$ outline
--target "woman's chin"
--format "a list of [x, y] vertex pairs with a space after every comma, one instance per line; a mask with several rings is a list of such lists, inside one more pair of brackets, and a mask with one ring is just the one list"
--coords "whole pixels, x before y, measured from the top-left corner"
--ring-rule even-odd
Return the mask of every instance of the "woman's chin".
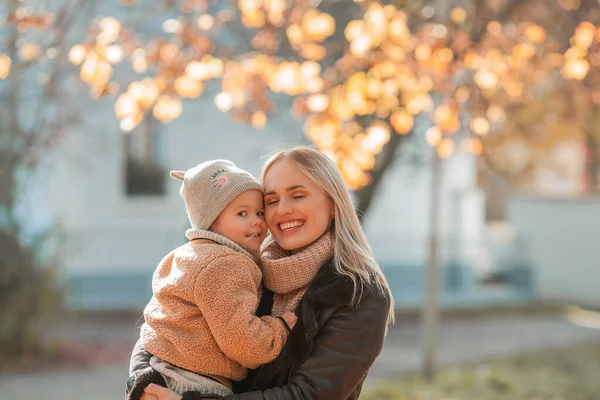
[[283, 236], [276, 239], [280, 247], [288, 251], [294, 251], [304, 247], [308, 244], [310, 244], [310, 240], [308, 241], [300, 236], [294, 237], [289, 237]]

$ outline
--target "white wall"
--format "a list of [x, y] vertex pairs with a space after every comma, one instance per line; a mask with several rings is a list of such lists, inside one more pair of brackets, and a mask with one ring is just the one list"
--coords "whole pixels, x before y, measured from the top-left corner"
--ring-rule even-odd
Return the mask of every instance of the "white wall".
[[[427, 241], [429, 230], [431, 183], [431, 166], [427, 164], [417, 168], [399, 164], [385, 176], [382, 187], [372, 206], [365, 224], [365, 228], [373, 249], [383, 264], [394, 265], [421, 266], [427, 258]], [[473, 258], [474, 248], [479, 248], [477, 241], [483, 230], [484, 206], [482, 194], [474, 187], [475, 171], [472, 157], [465, 155], [459, 155], [454, 158], [444, 162], [442, 169], [441, 212], [441, 234], [443, 259], [447, 259], [453, 255], [463, 260]], [[459, 237], [457, 249], [452, 249], [452, 240]]]
[[600, 243], [597, 236], [600, 231], [600, 197], [568, 198], [548, 198], [536, 196], [514, 196], [509, 202], [509, 219], [515, 228], [517, 239], [523, 244], [525, 258], [533, 265], [538, 296], [543, 299], [549, 299], [573, 301], [600, 307]]
[[[70, 134], [62, 147], [52, 158], [52, 168], [43, 171], [46, 190], [29, 196], [31, 204], [41, 197], [45, 199], [45, 209], [50, 211], [36, 215], [30, 214], [29, 224], [42, 225], [55, 220], [69, 235], [64, 268], [66, 274], [129, 273], [152, 270], [164, 255], [185, 240], [184, 235], [188, 223], [183, 202], [179, 194], [180, 182], [168, 179], [166, 196], [129, 196], [124, 195], [122, 139], [110, 104], [84, 125]], [[286, 124], [289, 134], [277, 134], [273, 128], [281, 128], [281, 123], [258, 132], [249, 126], [236, 123], [229, 116], [218, 111], [209, 98], [184, 104], [185, 110], [182, 116], [163, 128], [165, 157], [168, 169], [187, 169], [207, 159], [220, 158], [230, 159], [254, 174], [259, 174], [262, 163], [261, 156], [276, 149], [296, 144], [301, 140], [301, 124], [294, 120]]]

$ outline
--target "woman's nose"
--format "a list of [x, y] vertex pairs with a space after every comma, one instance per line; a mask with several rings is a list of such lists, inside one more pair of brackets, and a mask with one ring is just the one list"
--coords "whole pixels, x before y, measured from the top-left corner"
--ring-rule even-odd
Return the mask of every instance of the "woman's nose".
[[286, 200], [281, 199], [278, 204], [277, 209], [277, 214], [281, 216], [289, 214], [293, 212], [293, 208], [291, 204]]

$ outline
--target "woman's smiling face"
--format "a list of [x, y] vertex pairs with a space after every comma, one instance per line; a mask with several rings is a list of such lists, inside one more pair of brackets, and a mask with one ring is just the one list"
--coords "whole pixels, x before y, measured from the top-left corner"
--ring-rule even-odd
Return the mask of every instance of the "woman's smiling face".
[[272, 164], [264, 174], [265, 200], [265, 220], [270, 231], [274, 238], [283, 249], [296, 252], [316, 241], [321, 236], [329, 229], [334, 213], [334, 206], [332, 201], [326, 193], [318, 187], [316, 183], [305, 175], [291, 160], [281, 159]]

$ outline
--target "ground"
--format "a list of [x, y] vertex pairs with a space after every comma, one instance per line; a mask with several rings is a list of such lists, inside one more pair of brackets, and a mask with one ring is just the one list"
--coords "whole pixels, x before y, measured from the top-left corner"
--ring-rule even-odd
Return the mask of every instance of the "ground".
[[[5, 373], [0, 376], [0, 399], [22, 399], [73, 400], [82, 398], [83, 393], [86, 400], [123, 399], [124, 383], [127, 376], [128, 357], [139, 332], [135, 327], [139, 316], [100, 316], [96, 315], [74, 319], [62, 324], [59, 330], [55, 332], [83, 355], [90, 364], [86, 365], [51, 367], [36, 373]], [[443, 318], [439, 339], [439, 360], [441, 365], [451, 365], [547, 348], [563, 347], [600, 340], [600, 330], [572, 324], [557, 313], [549, 314], [506, 314], [489, 316], [481, 315], [475, 317], [467, 315]], [[400, 316], [396, 324], [388, 333], [382, 354], [372, 368], [367, 380], [367, 387], [376, 385], [382, 380], [398, 374], [418, 370], [421, 364], [421, 352], [422, 338], [418, 318]]]
[[466, 365], [449, 367], [438, 372], [432, 382], [427, 381], [419, 374], [405, 374], [369, 388], [362, 393], [361, 400], [450, 400], [457, 399], [498, 400], [535, 400], [539, 399], [598, 400], [600, 391], [600, 381], [597, 374], [600, 369], [600, 341], [592, 343], [576, 345], [565, 348], [539, 350]]

